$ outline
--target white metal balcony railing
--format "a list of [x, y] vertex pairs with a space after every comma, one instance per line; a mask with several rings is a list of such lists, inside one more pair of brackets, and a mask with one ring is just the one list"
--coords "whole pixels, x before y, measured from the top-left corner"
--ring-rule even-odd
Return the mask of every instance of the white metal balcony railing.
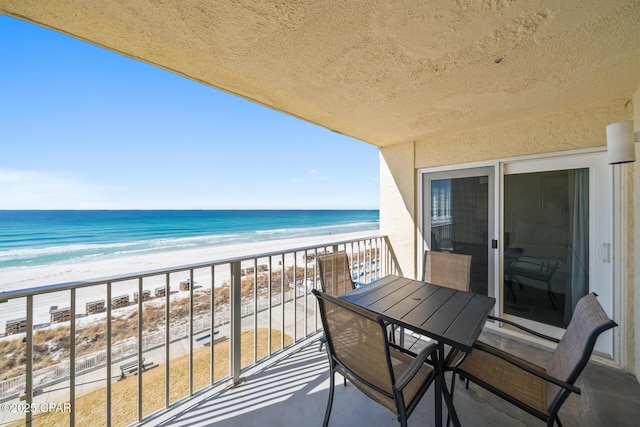
[[[112, 380], [121, 376], [117, 363], [135, 361], [140, 368], [151, 362], [164, 367], [164, 404], [150, 409], [144, 402], [145, 374], [137, 375], [137, 417], [125, 420], [125, 424], [141, 422], [163, 412], [197, 393], [226, 381], [238, 382], [242, 371], [251, 367], [299, 341], [315, 335], [321, 327], [311, 289], [320, 287], [315, 258], [325, 251], [345, 250], [350, 255], [352, 272], [361, 283], [369, 283], [384, 275], [398, 273], [395, 259], [386, 237], [372, 237], [247, 256], [82, 282], [51, 285], [0, 293], [0, 304], [18, 304], [24, 307], [27, 328], [21, 334], [24, 345], [24, 374], [0, 380], [0, 400], [7, 407], [35, 409], [9, 414], [5, 411], [0, 423], [25, 422], [29, 427], [36, 418], [48, 416], [47, 410], [42, 411], [41, 402], [70, 403], [69, 425], [73, 426], [85, 416], [105, 417], [102, 423], [92, 418], [92, 425], [120, 425], [122, 420], [113, 421], [114, 410], [120, 403], [112, 391]], [[69, 318], [77, 320], [61, 322], [68, 325], [68, 353], [59, 362], [36, 367], [36, 356], [40, 357], [34, 347], [35, 321], [44, 304], [64, 293], [68, 294]], [[77, 355], [79, 342], [82, 338], [82, 322], [91, 318], [105, 329], [100, 348], [82, 355]], [[181, 350], [188, 358], [188, 391], [178, 398], [171, 397], [172, 363]], [[82, 386], [88, 381], [78, 380], [90, 376], [94, 387], [104, 389], [104, 408], [82, 408], [76, 405], [78, 399], [91, 389]], [[125, 292], [142, 295], [162, 284], [165, 290], [164, 295], [156, 298], [136, 298], [138, 302], [114, 309], [111, 302]], [[200, 375], [194, 379], [194, 352], [202, 350], [207, 334], [209, 339], [208, 370], [209, 378], [204, 384]], [[128, 338], [114, 341], [114, 322], [119, 318], [127, 318], [134, 323], [134, 332]], [[82, 303], [96, 300], [96, 295], [106, 297], [105, 314], [81, 315]], [[229, 353], [227, 364], [223, 366], [224, 375], [215, 374], [216, 359], [214, 351], [222, 343], [228, 345]], [[147, 313], [154, 308], [163, 314], [161, 323]], [[267, 347], [259, 352], [259, 330], [267, 331], [260, 338]], [[177, 311], [187, 301], [187, 313]], [[251, 337], [243, 343], [243, 335], [248, 333]]]

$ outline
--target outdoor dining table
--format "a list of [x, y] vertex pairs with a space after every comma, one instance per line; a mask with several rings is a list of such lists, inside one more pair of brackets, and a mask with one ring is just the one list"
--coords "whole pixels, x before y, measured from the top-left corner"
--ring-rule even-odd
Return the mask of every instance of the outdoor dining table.
[[480, 334], [487, 318], [495, 303], [495, 298], [463, 291], [456, 290], [398, 276], [390, 275], [342, 295], [340, 298], [377, 313], [386, 323], [408, 329], [437, 341], [438, 349], [435, 369], [437, 373], [435, 384], [435, 410], [436, 426], [442, 426], [442, 400], [444, 399], [454, 425], [460, 425], [444, 376], [445, 368], [445, 344], [469, 353]]

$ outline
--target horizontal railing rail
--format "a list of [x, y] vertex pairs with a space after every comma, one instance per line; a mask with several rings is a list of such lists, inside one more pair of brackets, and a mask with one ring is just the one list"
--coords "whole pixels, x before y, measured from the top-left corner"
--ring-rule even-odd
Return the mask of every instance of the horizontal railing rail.
[[[141, 422], [167, 410], [180, 401], [224, 381], [239, 382], [243, 371], [300, 341], [316, 335], [321, 327], [316, 311], [316, 302], [310, 290], [320, 287], [316, 262], [319, 253], [346, 250], [350, 257], [352, 273], [359, 283], [369, 283], [384, 275], [399, 273], [395, 258], [386, 237], [376, 236], [352, 240], [346, 240], [222, 259], [142, 272], [0, 292], [0, 303], [23, 306], [22, 330], [10, 331], [23, 341], [24, 373], [0, 379], [0, 401], [22, 401], [29, 406], [40, 402], [69, 402], [76, 410], [67, 414], [71, 426], [87, 417], [76, 403], [88, 392], [87, 383], [97, 384], [92, 388], [105, 393], [104, 408], [94, 408], [95, 416], [105, 416], [105, 425]], [[42, 345], [34, 346], [34, 335], [42, 330], [51, 330], [69, 324], [67, 332], [68, 352], [54, 355], [63, 359], [53, 363], [54, 358], [43, 366], [37, 361], [44, 358]], [[121, 405], [119, 392], [114, 395], [112, 379], [125, 380], [129, 373], [137, 374], [137, 402], [134, 419], [114, 419], [114, 405]], [[164, 386], [162, 390], [164, 405], [149, 408], [147, 394], [157, 389], [142, 371], [148, 366], [164, 368]], [[53, 305], [48, 313], [68, 316], [49, 328], [42, 321], [43, 304], [62, 299], [70, 307], [61, 309]], [[94, 337], [86, 335], [86, 327], [93, 327], [91, 334], [98, 336], [95, 340], [101, 348], [79, 355], [79, 346]], [[30, 426], [34, 418], [51, 415], [26, 412], [13, 418], [0, 418], [0, 424], [23, 420]], [[176, 398], [178, 380], [188, 382]], [[115, 338], [123, 329], [128, 331], [126, 338]], [[8, 325], [4, 340], [12, 340]], [[82, 303], [87, 303], [86, 314], [82, 314]], [[129, 303], [129, 297], [133, 292], [135, 303]], [[126, 373], [122, 366], [135, 368]], [[54, 348], [56, 343], [47, 343], [48, 348]], [[204, 365], [208, 374], [202, 375]], [[104, 311], [96, 313], [96, 306]]]

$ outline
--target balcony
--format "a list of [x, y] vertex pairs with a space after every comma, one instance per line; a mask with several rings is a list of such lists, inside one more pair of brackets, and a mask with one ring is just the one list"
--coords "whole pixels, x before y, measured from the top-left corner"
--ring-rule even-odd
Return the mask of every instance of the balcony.
[[[71, 283], [0, 293], [3, 312], [24, 314], [7, 323], [0, 344], [14, 342], [13, 347], [4, 347], [1, 353], [18, 363], [0, 382], [0, 425], [98, 425], [117, 426], [135, 424], [170, 426], [215, 425], [251, 426], [321, 424], [328, 395], [328, 366], [325, 353], [317, 351], [321, 325], [310, 290], [319, 286], [315, 257], [324, 251], [345, 250], [350, 254], [352, 272], [365, 284], [387, 274], [398, 273], [394, 255], [385, 237], [373, 237], [229, 259], [80, 283]], [[565, 426], [627, 425], [640, 417], [640, 386], [633, 376], [614, 368], [590, 363], [579, 382], [583, 395], [570, 397], [560, 414]], [[538, 420], [472, 385], [468, 390], [458, 386], [454, 400], [463, 425], [541, 425]], [[337, 382], [331, 426], [397, 426], [392, 414], [363, 396], [355, 387]], [[486, 331], [481, 339], [544, 364], [548, 351]], [[410, 420], [410, 425], [431, 425], [433, 421], [433, 390], [429, 391]], [[407, 342], [419, 347], [423, 342], [407, 335]]]
[[25, 423], [29, 425], [125, 425], [142, 422], [212, 387], [239, 383], [244, 372], [319, 334], [320, 323], [311, 289], [319, 287], [315, 257], [324, 251], [345, 250], [350, 255], [351, 267], [359, 282], [367, 283], [397, 271], [385, 237], [373, 237], [260, 254], [84, 282], [59, 284], [0, 293], [4, 336], [0, 341], [0, 352], [5, 358], [0, 385], [0, 402], [5, 405], [0, 413], [0, 424]]

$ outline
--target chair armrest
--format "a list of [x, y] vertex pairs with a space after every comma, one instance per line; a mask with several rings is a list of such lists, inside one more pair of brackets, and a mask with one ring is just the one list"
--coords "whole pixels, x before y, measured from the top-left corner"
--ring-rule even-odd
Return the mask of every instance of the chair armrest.
[[474, 345], [474, 349], [487, 352], [507, 362], [516, 366], [521, 369], [546, 381], [571, 391], [577, 394], [582, 394], [579, 388], [549, 375], [543, 370], [534, 369], [533, 367], [512, 356], [511, 355], [482, 342], [477, 342]]
[[[393, 348], [412, 357], [413, 358], [417, 357], [416, 353], [399, 345], [392, 342], [388, 342], [388, 345]], [[387, 326], [396, 326], [393, 324], [387, 324]]]
[[532, 330], [512, 321], [489, 315], [488, 318], [489, 320], [493, 320], [507, 324], [515, 327], [521, 330], [530, 334], [547, 340], [553, 342], [558, 343], [561, 341], [555, 337], [551, 337]]
[[415, 358], [404, 373], [396, 380], [396, 388], [401, 390], [408, 384], [418, 371], [425, 362], [427, 358], [437, 350], [437, 342], [432, 342], [417, 354]]

